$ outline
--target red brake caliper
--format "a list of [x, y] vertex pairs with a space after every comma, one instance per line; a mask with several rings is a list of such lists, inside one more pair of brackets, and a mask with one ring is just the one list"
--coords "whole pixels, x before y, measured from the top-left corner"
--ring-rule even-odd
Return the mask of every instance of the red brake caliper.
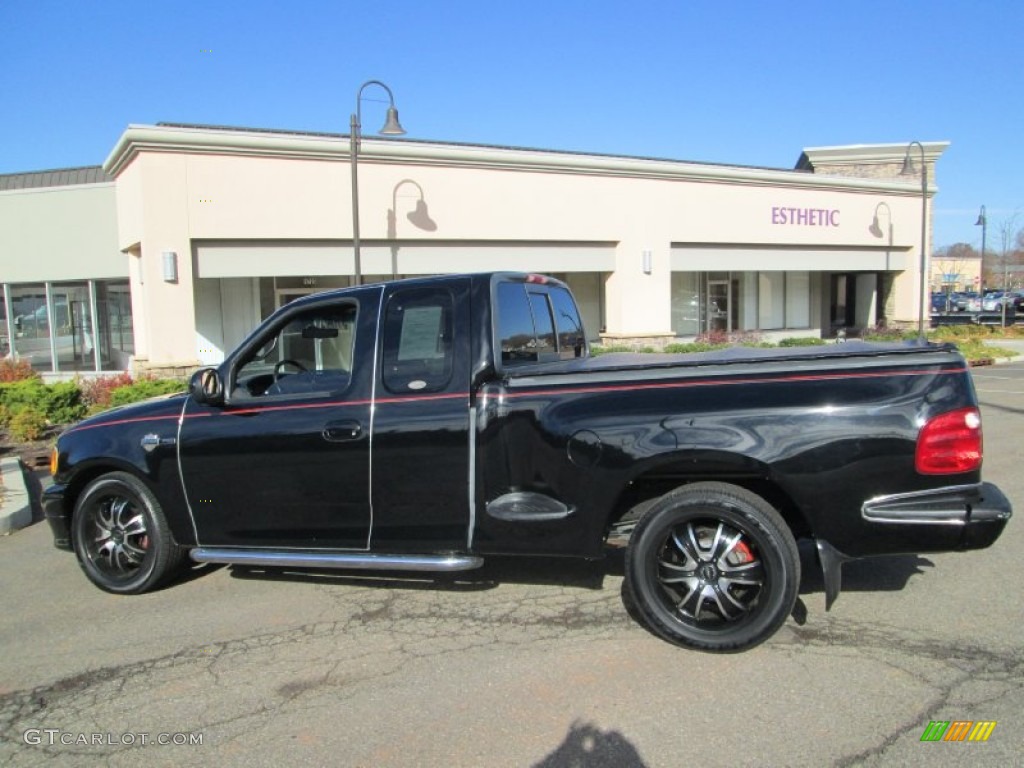
[[737, 556], [739, 560], [739, 564], [743, 564], [751, 562], [755, 559], [748, 545], [742, 540], [736, 544], [733, 551]]

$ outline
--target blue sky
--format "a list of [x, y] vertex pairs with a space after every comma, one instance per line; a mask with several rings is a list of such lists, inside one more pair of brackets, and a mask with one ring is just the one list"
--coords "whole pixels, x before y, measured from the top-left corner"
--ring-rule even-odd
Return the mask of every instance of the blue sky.
[[[949, 140], [952, 144], [937, 166], [936, 246], [962, 241], [980, 247], [979, 206], [987, 205], [990, 249], [1001, 225], [1019, 214], [1018, 227], [1024, 225], [1024, 105], [1020, 51], [1024, 4], [1018, 1], [848, 2], [620, 2], [585, 0], [326, 2], [103, 0], [90, 3], [41, 0], [1, 0], [0, 5], [0, 173], [102, 163], [127, 124], [162, 121], [345, 132], [360, 84], [373, 77], [391, 85], [409, 138], [644, 156], [784, 168], [792, 168], [804, 146]], [[384, 107], [365, 101], [364, 131], [376, 130]]]

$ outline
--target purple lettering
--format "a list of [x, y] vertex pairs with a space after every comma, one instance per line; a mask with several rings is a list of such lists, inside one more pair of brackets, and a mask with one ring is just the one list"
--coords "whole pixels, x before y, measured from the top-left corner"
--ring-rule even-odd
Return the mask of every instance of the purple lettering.
[[773, 225], [814, 226], [823, 226], [838, 227], [840, 211], [836, 209], [822, 209], [783, 207], [776, 206], [771, 208], [771, 220]]

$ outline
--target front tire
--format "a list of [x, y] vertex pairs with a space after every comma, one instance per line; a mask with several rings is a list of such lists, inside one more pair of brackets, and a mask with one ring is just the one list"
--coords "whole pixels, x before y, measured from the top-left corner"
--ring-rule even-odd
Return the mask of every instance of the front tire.
[[98, 587], [109, 592], [121, 594], [137, 594], [152, 590], [174, 575], [184, 559], [184, 550], [175, 544], [158, 501], [146, 485], [133, 475], [123, 472], [111, 472], [90, 482], [79, 497], [73, 513], [72, 528], [73, 545], [80, 564], [87, 577]]
[[700, 650], [720, 652], [739, 651], [754, 647], [773, 635], [792, 612], [800, 582], [800, 562], [795, 540], [779, 513], [761, 497], [734, 485], [707, 482], [685, 486], [663, 496], [643, 514], [631, 536], [625, 562], [627, 589], [643, 619], [658, 635], [678, 645]]

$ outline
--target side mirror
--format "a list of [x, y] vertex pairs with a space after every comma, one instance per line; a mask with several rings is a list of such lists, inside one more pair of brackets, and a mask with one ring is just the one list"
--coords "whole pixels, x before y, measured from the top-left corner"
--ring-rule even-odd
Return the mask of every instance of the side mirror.
[[189, 384], [189, 392], [194, 401], [200, 404], [213, 405], [221, 405], [224, 401], [224, 389], [223, 380], [216, 368], [204, 368], [197, 371], [191, 376]]

